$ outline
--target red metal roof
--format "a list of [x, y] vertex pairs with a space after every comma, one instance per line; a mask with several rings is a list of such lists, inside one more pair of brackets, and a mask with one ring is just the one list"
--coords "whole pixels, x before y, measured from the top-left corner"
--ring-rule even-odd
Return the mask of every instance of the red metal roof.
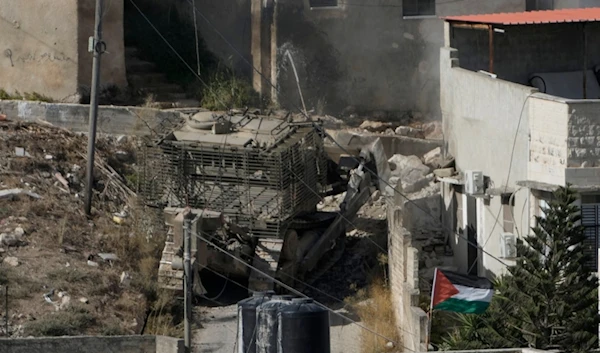
[[443, 17], [447, 21], [454, 21], [475, 23], [488, 24], [515, 25], [538, 24], [563, 23], [578, 22], [591, 22], [600, 21], [600, 6], [593, 8], [588, 8], [566, 9], [555, 10], [533, 11], [509, 13], [500, 13], [473, 15], [453, 16]]

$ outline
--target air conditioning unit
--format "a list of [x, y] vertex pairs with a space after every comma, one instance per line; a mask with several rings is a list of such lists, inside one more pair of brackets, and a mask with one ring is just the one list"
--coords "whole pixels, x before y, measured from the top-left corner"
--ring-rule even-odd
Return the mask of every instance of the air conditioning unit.
[[470, 195], [481, 195], [485, 193], [484, 186], [484, 176], [482, 171], [477, 171], [469, 170], [465, 172], [465, 192]]
[[501, 242], [500, 246], [501, 254], [501, 258], [508, 259], [513, 259], [517, 257], [516, 238], [513, 233], [501, 233]]

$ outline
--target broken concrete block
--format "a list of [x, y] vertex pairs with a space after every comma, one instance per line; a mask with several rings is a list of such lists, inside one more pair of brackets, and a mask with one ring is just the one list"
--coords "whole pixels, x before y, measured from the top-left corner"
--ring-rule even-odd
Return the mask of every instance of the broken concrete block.
[[395, 134], [397, 135], [415, 138], [423, 138], [424, 136], [422, 131], [408, 126], [400, 126], [395, 129]]
[[368, 130], [366, 131], [372, 132], [376, 132], [380, 133], [385, 131], [388, 129], [394, 129], [395, 127], [393, 123], [386, 122], [376, 121], [365, 120], [359, 127], [361, 129]]
[[13, 267], [17, 267], [20, 264], [18, 258], [9, 256], [9, 257], [4, 258], [3, 263]]
[[107, 261], [115, 261], [119, 260], [118, 256], [116, 254], [112, 253], [98, 253], [98, 255], [102, 260]]
[[412, 183], [404, 182], [403, 180], [402, 185], [402, 190], [407, 193], [413, 193], [421, 190], [427, 186], [428, 186], [431, 181], [433, 180], [433, 176], [425, 176]]
[[454, 175], [454, 168], [450, 168], [437, 169], [432, 172], [438, 177], [452, 177], [450, 176]]
[[20, 147], [15, 147], [15, 155], [18, 157], [24, 157], [26, 156], [26, 152], [24, 148]]
[[391, 171], [391, 175], [400, 177], [402, 179], [407, 175], [415, 171], [417, 171], [420, 176], [424, 176], [430, 173], [430, 168], [422, 163], [419, 157], [413, 155], [411, 156], [405, 156], [400, 154], [396, 154], [391, 157], [388, 161]]
[[427, 165], [432, 166], [435, 168], [439, 167], [442, 160], [443, 159], [441, 149], [442, 148], [438, 147], [426, 153], [423, 157], [424, 163]]

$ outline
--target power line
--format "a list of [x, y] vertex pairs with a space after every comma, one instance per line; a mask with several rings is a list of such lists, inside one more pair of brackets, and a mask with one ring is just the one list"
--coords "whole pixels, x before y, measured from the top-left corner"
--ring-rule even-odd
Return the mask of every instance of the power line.
[[[513, 161], [517, 139], [525, 107], [527, 102], [533, 93], [529, 93], [525, 99], [523, 103], [521, 108], [517, 126], [514, 137], [511, 151], [511, 155], [508, 168], [507, 175], [504, 187], [504, 194], [506, 194], [508, 189], [509, 181], [512, 169]], [[494, 232], [495, 228], [498, 223], [499, 216], [502, 210], [502, 206], [501, 204], [496, 217], [496, 220], [492, 229], [484, 242], [482, 249], [486, 246], [488, 242], [491, 238]], [[470, 272], [477, 262], [479, 258], [479, 251], [473, 263], [470, 267], [468, 272]], [[501, 261], [500, 261], [503, 265], [508, 267], [508, 265]], [[512, 206], [509, 201], [509, 207], [511, 207], [511, 214], [512, 212]], [[514, 212], [513, 214], [513, 223], [514, 221]], [[496, 259], [498, 258], [492, 257]]]
[[[210, 25], [218, 36], [224, 40], [227, 45], [263, 79], [274, 89], [281, 95], [278, 88], [271, 81], [265, 77], [263, 73], [251, 63], [244, 56], [208, 19], [196, 7], [196, 10], [201, 17]], [[383, 179], [367, 167], [363, 167], [376, 178], [388, 186], [392, 188], [392, 190], [404, 198], [437, 222], [441, 224], [441, 221], [415, 202], [399, 191], [387, 181]], [[317, 124], [313, 124], [315, 128], [321, 132], [325, 136], [332, 140], [342, 151], [350, 156], [357, 162], [360, 163], [360, 161], [350, 153], [329, 134], [321, 127]], [[466, 236], [456, 234], [462, 239], [472, 246], [480, 249], [484, 253], [495, 259], [505, 266], [509, 266], [505, 262], [483, 249], [475, 242], [470, 241]], [[310, 121], [312, 121], [308, 115], [300, 109], [297, 105], [292, 102], [291, 105]], [[192, 0], [188, 0], [190, 3]]]
[[[284, 288], [297, 295], [305, 298], [309, 298], [308, 296], [301, 292], [275, 278], [255, 267], [238, 257], [219, 247], [208, 239], [197, 233], [193, 233], [194, 236], [212, 246], [224, 254], [241, 263], [247, 267], [257, 272]], [[315, 300], [314, 302], [331, 313], [340, 317], [379, 337], [384, 339], [397, 345], [397, 342], [373, 330], [362, 325], [348, 317], [331, 309], [325, 305]], [[403, 348], [415, 353], [415, 351], [403, 346]], [[205, 233], [201, 231], [200, 233]]]

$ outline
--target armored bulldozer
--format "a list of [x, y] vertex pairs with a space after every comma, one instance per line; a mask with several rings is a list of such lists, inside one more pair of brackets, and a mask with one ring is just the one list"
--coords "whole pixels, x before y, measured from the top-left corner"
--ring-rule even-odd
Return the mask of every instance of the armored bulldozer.
[[[163, 208], [169, 230], [159, 269], [160, 286], [181, 291], [183, 279], [182, 253], [184, 217], [194, 214], [191, 244], [194, 274], [194, 290], [201, 295], [203, 291], [200, 270], [207, 268], [224, 276], [247, 278], [250, 290], [259, 291], [278, 289], [272, 277], [295, 288], [313, 280], [339, 259], [343, 251], [344, 238], [348, 224], [376, 188], [381, 188], [389, 171], [381, 143], [377, 141], [357, 155], [331, 159], [324, 143], [324, 131], [317, 121], [296, 121], [288, 116], [266, 116], [256, 113], [230, 111], [226, 113], [201, 112], [187, 118], [181, 124], [147, 146], [145, 153], [141, 189], [147, 205]], [[317, 212], [317, 205], [326, 195], [346, 193], [339, 212]], [[365, 169], [376, 171], [383, 179], [373, 178]], [[259, 271], [253, 270], [243, 262], [250, 264]]]

